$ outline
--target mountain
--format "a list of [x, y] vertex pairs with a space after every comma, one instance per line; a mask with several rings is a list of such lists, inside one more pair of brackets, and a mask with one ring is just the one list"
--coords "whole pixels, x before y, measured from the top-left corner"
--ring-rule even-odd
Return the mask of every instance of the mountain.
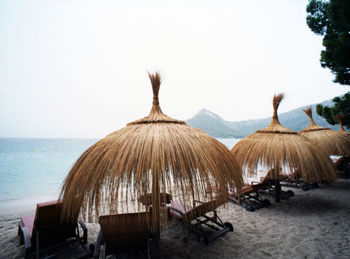
[[199, 128], [204, 131], [210, 135], [215, 137], [228, 138], [233, 137], [240, 138], [240, 136], [239, 132], [234, 130], [232, 126], [231, 127], [230, 122], [225, 121], [219, 116], [205, 109], [201, 109], [195, 116], [190, 119], [186, 121], [188, 125], [195, 126], [193, 127]]
[[[224, 138], [242, 138], [252, 133], [269, 125], [271, 118], [247, 120], [232, 122], [226, 121], [216, 114], [205, 109], [201, 109], [195, 116], [187, 120], [187, 124], [201, 129], [213, 137]], [[309, 119], [302, 110], [310, 106], [308, 105], [283, 113], [279, 114], [279, 120], [284, 126], [295, 131], [299, 131], [305, 128], [309, 125]], [[338, 125], [331, 125], [327, 123], [327, 121], [316, 113], [316, 103], [312, 105], [313, 119], [318, 125], [336, 130], [338, 130]], [[330, 99], [321, 104], [329, 106], [334, 104]]]

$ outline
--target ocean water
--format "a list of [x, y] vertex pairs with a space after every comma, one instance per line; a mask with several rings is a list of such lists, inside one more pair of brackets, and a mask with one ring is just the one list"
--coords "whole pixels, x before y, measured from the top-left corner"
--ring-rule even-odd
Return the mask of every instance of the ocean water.
[[23, 206], [35, 206], [35, 203], [55, 199], [57, 199], [62, 182], [74, 163], [85, 150], [97, 141], [96, 139], [0, 139], [0, 214], [6, 213], [6, 211], [10, 211], [21, 210]]
[[[98, 139], [8, 139], [0, 138], [0, 215], [9, 212], [14, 212], [26, 209], [35, 208], [35, 203], [50, 200], [57, 199], [63, 182], [74, 163], [86, 149], [95, 143]], [[240, 139], [218, 139], [230, 149]]]
[[231, 150], [233, 146], [241, 140], [242, 139], [228, 138], [225, 139], [219, 138], [216, 139], [218, 140], [224, 144], [229, 150]]

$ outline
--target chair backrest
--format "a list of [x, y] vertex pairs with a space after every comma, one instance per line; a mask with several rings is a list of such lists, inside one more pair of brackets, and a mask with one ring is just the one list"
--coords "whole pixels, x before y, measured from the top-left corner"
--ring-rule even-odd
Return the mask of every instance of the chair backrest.
[[199, 217], [204, 215], [209, 212], [214, 211], [215, 209], [221, 205], [217, 200], [213, 200], [208, 202], [202, 203], [198, 206], [195, 207], [191, 210], [186, 213], [184, 217], [185, 217], [186, 221], [191, 221]]
[[241, 195], [247, 193], [254, 192], [256, 187], [254, 187], [258, 184], [246, 184], [248, 185], [244, 185], [242, 189], [239, 192], [237, 189], [235, 193], [238, 195]]
[[[280, 173], [277, 177], [275, 174], [275, 169], [273, 168], [269, 170], [265, 176], [266, 177], [261, 177], [260, 180], [261, 183], [267, 183], [272, 181], [277, 180], [281, 181], [286, 179], [287, 177], [287, 176]], [[282, 168], [280, 168], [279, 172], [281, 172]]]
[[100, 216], [99, 221], [101, 228], [102, 238], [107, 248], [107, 253], [110, 253], [110, 251], [116, 252], [121, 251], [135, 250], [146, 247], [147, 243], [147, 239], [151, 231], [151, 220], [150, 213], [144, 212], [139, 213], [131, 213], [112, 215]]
[[302, 178], [301, 172], [300, 169], [296, 169], [293, 173], [291, 173], [289, 177], [291, 177], [289, 178], [295, 181], [300, 180], [298, 179]]
[[[139, 200], [142, 204], [147, 206], [152, 205], [152, 193], [148, 193], [148, 194], [141, 195], [139, 198]], [[172, 199], [172, 195], [167, 193], [166, 193], [162, 192], [164, 193], [160, 193], [160, 202], [164, 204], [168, 204], [171, 203]]]
[[33, 245], [36, 243], [36, 239], [37, 231], [39, 234], [39, 240], [40, 248], [45, 248], [61, 242], [70, 237], [74, 237], [76, 234], [77, 219], [70, 222], [61, 221], [62, 205], [63, 205], [61, 201], [51, 201], [49, 202], [41, 203], [37, 204], [37, 207], [34, 222], [33, 232], [31, 240]]

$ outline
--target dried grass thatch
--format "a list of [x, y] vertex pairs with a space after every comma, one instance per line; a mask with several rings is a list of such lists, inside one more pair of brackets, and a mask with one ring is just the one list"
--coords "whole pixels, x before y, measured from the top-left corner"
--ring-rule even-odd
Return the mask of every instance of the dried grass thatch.
[[[111, 214], [144, 210], [138, 199], [142, 195], [152, 192], [152, 212], [153, 222], [159, 222], [161, 201], [164, 193], [169, 193], [183, 202], [191, 203], [196, 199], [202, 199], [207, 187], [217, 184], [220, 195], [217, 199], [226, 200], [226, 186], [233, 184], [240, 187], [243, 181], [241, 168], [235, 158], [223, 144], [200, 130], [189, 126], [183, 121], [173, 119], [163, 114], [159, 105], [158, 94], [161, 81], [158, 73], [149, 76], [153, 87], [153, 105], [149, 116], [130, 123], [126, 127], [112, 133], [99, 141], [84, 152], [74, 165], [64, 182], [61, 193], [61, 197], [64, 202], [64, 213], [68, 218], [80, 211], [85, 216]], [[208, 200], [215, 199], [211, 195]]]
[[298, 132], [302, 135], [306, 137], [315, 145], [324, 151], [328, 156], [333, 155], [346, 156], [344, 155], [350, 156], [350, 139], [346, 135], [334, 130], [317, 125], [313, 120], [312, 115], [311, 106], [310, 108], [303, 110], [310, 119], [310, 123], [308, 127]]
[[314, 145], [306, 138], [287, 128], [281, 125], [278, 119], [277, 110], [280, 103], [283, 98], [283, 94], [273, 96], [273, 106], [274, 110], [272, 120], [269, 126], [263, 129], [259, 130], [243, 139], [234, 146], [231, 151], [245, 170], [246, 168], [248, 172], [256, 172], [259, 166], [266, 168], [266, 173], [273, 168], [278, 170], [273, 170], [275, 179], [279, 179], [281, 169], [286, 168], [289, 172], [293, 172], [298, 169], [300, 171], [303, 181], [308, 183], [319, 182], [322, 180], [326, 180], [330, 182], [336, 180], [336, 175], [330, 159], [326, 156], [318, 151]]

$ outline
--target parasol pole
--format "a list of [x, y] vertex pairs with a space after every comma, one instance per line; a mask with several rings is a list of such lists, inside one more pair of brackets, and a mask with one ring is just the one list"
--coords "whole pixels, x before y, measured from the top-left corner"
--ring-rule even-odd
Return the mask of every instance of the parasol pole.
[[279, 177], [280, 173], [280, 169], [278, 165], [277, 165], [275, 161], [274, 168], [274, 177], [275, 191], [274, 195], [275, 193], [275, 200], [276, 202], [280, 202], [281, 187]]
[[152, 215], [152, 220], [153, 230], [157, 235], [159, 238], [160, 226], [159, 216], [160, 210], [160, 195], [159, 180], [158, 173], [154, 174], [153, 173], [152, 180], [152, 211], [151, 209]]
[[151, 211], [152, 215], [151, 214], [153, 231], [152, 250], [154, 251], [158, 251], [154, 254], [157, 255], [159, 254], [159, 250], [160, 230], [160, 197], [159, 176], [159, 171], [157, 170], [154, 172], [152, 172], [152, 207]]

